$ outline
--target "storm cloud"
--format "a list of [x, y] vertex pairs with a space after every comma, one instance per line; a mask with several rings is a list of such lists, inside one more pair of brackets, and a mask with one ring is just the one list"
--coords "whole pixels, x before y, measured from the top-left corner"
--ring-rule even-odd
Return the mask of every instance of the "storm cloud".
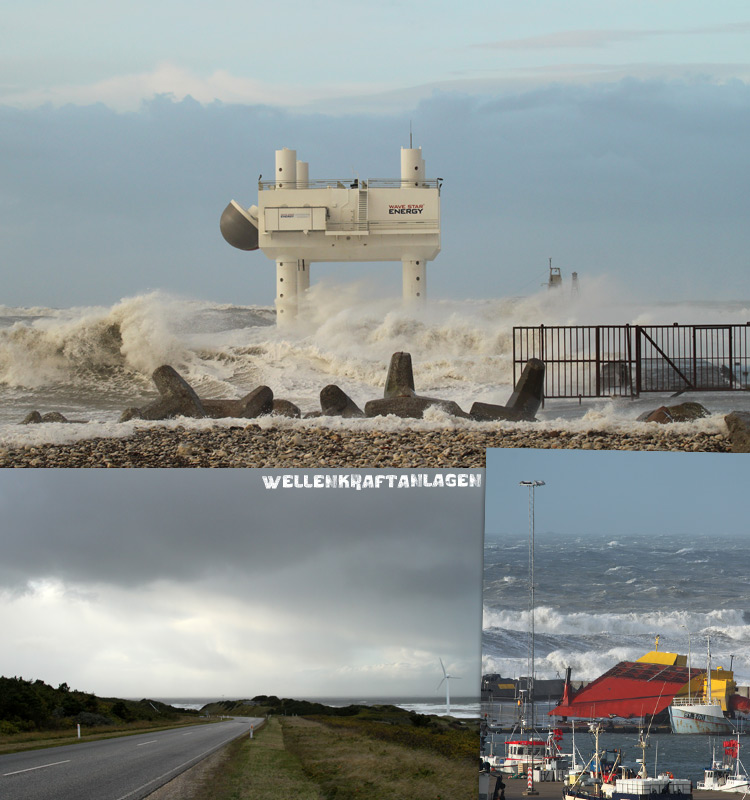
[[[107, 304], [152, 289], [226, 302], [271, 304], [274, 288], [271, 262], [260, 253], [246, 254], [227, 246], [218, 232], [218, 217], [230, 198], [248, 206], [255, 200], [257, 175], [272, 171], [274, 150], [288, 145], [310, 164], [310, 177], [393, 177], [399, 173], [399, 146], [407, 144], [410, 121], [416, 145], [422, 145], [429, 175], [442, 177], [443, 250], [430, 269], [430, 294], [439, 297], [507, 296], [537, 288], [551, 256], [566, 274], [576, 269], [583, 278], [604, 273], [629, 284], [635, 292], [674, 300], [727, 294], [711, 276], [720, 268], [727, 286], [744, 285], [748, 246], [746, 179], [750, 158], [744, 141], [750, 120], [750, 87], [740, 81], [695, 80], [627, 80], [589, 85], [555, 85], [516, 91], [436, 92], [408, 113], [314, 113], [156, 97], [136, 112], [118, 113], [102, 105], [25, 110], [0, 108], [0, 137], [6, 156], [0, 167], [0, 244], [6, 303], [24, 305]], [[315, 265], [313, 279], [357, 280], [372, 273], [360, 267]], [[385, 294], [399, 294], [398, 269], [379, 268]]]
[[[430, 692], [438, 652], [467, 671], [477, 669], [481, 605], [482, 489], [266, 490], [259, 471], [6, 471], [0, 484], [0, 513], [3, 519], [2, 612], [7, 657], [0, 673], [21, 673], [58, 681], [95, 680], [114, 692], [118, 680], [147, 694], [152, 684], [163, 685], [171, 672], [198, 669], [193, 658], [181, 664], [179, 654], [198, 650], [199, 678], [181, 678], [182, 691], [224, 693], [238, 687], [237, 670], [250, 671], [273, 693], [300, 691], [337, 694], [327, 675], [330, 670], [346, 672], [343, 691]], [[75, 654], [90, 647], [107, 630], [109, 673], [101, 673], [103, 654], [99, 648], [80, 665]], [[151, 665], [148, 675], [129, 675], [136, 652]], [[361, 678], [376, 670], [380, 682]], [[274, 673], [282, 686], [270, 687]], [[52, 676], [38, 673], [42, 665]]]

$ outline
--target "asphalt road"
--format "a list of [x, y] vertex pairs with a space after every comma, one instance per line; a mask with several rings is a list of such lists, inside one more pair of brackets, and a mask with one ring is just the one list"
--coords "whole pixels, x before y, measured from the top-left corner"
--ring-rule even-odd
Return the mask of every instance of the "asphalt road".
[[32, 751], [0, 756], [0, 799], [5, 800], [140, 800], [217, 749], [250, 730], [250, 725], [260, 726], [261, 718], [235, 718], [222, 722]]

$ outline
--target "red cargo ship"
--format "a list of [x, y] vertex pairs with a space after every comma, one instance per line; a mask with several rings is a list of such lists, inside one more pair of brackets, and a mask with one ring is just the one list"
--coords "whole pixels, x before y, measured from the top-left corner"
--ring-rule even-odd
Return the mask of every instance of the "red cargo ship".
[[[667, 710], [676, 695], [687, 695], [689, 688], [694, 695], [705, 676], [705, 670], [689, 669], [685, 656], [665, 652], [653, 651], [634, 662], [621, 662], [595, 680], [574, 692], [567, 675], [562, 700], [549, 714], [556, 716], [582, 718], [597, 718], [608, 717], [631, 718], [657, 715]], [[722, 703], [725, 712], [750, 712], [750, 699], [735, 693], [735, 688], [732, 672], [721, 670], [717, 673], [724, 677], [726, 690]]]

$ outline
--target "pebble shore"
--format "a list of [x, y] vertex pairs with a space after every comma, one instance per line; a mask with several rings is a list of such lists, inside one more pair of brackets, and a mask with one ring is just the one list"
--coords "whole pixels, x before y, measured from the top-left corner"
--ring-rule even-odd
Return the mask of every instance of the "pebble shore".
[[263, 468], [484, 468], [486, 448], [541, 448], [731, 452], [731, 444], [725, 431], [697, 431], [689, 425], [653, 425], [649, 432], [538, 430], [489, 427], [427, 430], [407, 428], [386, 431], [346, 429], [270, 427], [249, 424], [199, 430], [180, 427], [152, 427], [137, 429], [125, 438], [91, 438], [64, 444], [40, 444], [3, 447], [0, 451], [0, 467], [41, 468], [159, 468], [167, 467], [226, 468], [248, 467]]

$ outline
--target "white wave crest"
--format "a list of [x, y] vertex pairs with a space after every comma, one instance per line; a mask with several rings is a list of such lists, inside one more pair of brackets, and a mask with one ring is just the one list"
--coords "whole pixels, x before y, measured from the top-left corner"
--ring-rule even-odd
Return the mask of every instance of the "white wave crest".
[[[745, 624], [742, 612], [732, 609], [717, 609], [706, 614], [698, 612], [653, 610], [645, 613], [563, 613], [553, 608], [542, 606], [535, 610], [535, 629], [538, 633], [590, 635], [616, 630], [619, 636], [659, 633], [664, 637], [671, 636], [680, 641], [686, 637], [685, 630], [704, 635], [710, 631], [719, 632], [735, 640], [750, 639], [750, 625]], [[484, 630], [500, 629], [528, 631], [530, 620], [529, 611], [514, 612], [497, 610], [484, 606]]]

